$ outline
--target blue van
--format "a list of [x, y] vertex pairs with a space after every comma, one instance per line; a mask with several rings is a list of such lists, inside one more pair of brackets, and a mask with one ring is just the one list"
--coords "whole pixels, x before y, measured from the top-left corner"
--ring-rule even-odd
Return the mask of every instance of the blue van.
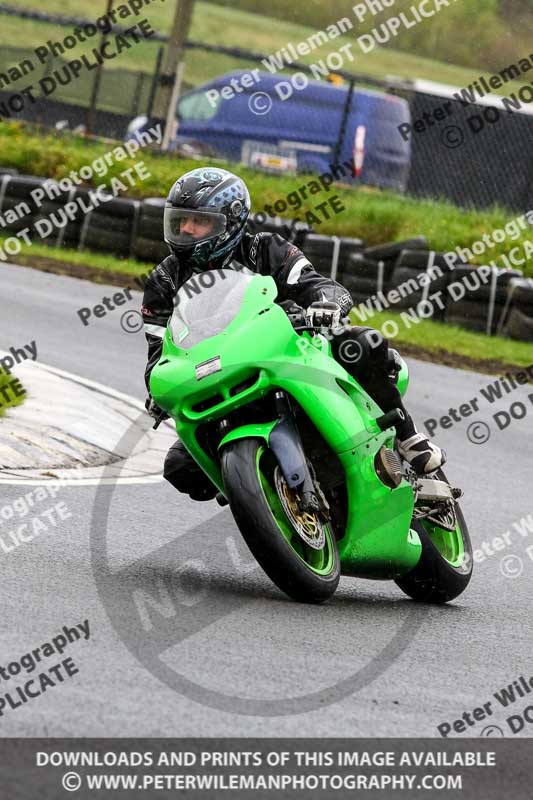
[[[174, 147], [189, 144], [199, 146], [200, 151], [253, 166], [263, 149], [265, 165], [277, 163], [287, 171], [321, 174], [332, 171], [332, 164], [349, 165], [341, 181], [349, 183], [356, 181], [369, 185], [405, 191], [411, 158], [410, 143], [398, 134], [398, 125], [411, 122], [408, 101], [393, 95], [355, 88], [351, 96], [350, 107], [346, 108], [349, 90], [347, 83], [339, 86], [323, 81], [307, 79], [304, 73], [293, 75], [276, 75], [254, 70], [231, 72], [193, 89], [181, 97], [177, 105], [178, 134], [172, 143]], [[131, 123], [127, 135], [132, 136], [146, 124], [146, 118], [140, 117]]]

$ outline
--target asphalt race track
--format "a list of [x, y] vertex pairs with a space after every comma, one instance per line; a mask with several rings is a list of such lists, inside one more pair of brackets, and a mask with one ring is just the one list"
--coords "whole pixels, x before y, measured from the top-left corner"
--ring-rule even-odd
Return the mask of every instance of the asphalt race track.
[[[464, 726], [464, 735], [498, 735], [493, 726], [511, 736], [506, 718], [527, 706], [527, 696], [505, 710], [492, 695], [521, 676], [532, 676], [531, 591], [533, 576], [533, 530], [523, 537], [512, 525], [533, 512], [531, 437], [533, 414], [529, 384], [493, 404], [480, 404], [480, 413], [436, 433], [434, 439], [448, 451], [447, 476], [466, 493], [461, 503], [476, 549], [484, 545], [492, 554], [476, 565], [468, 592], [444, 608], [413, 604], [394, 584], [344, 578], [334, 599], [323, 607], [307, 607], [287, 600], [252, 561], [229, 512], [213, 502], [199, 504], [185, 499], [165, 483], [64, 486], [60, 493], [72, 516], [56, 531], [2, 553], [0, 667], [52, 639], [64, 628], [89, 620], [90, 636], [67, 645], [62, 658], [71, 657], [80, 672], [15, 709], [5, 708], [0, 720], [1, 736], [82, 737], [169, 736], [439, 736], [437, 727], [492, 700], [493, 713]], [[129, 303], [84, 327], [76, 312], [82, 306], [93, 306], [118, 289], [14, 266], [0, 265], [0, 291], [3, 299], [0, 350], [36, 341], [39, 361], [144, 400], [145, 335], [125, 332], [119, 324], [124, 310], [139, 308], [140, 293]], [[493, 378], [412, 360], [408, 406], [419, 423], [469, 401]], [[530, 413], [500, 432], [491, 416], [520, 398]], [[493, 433], [486, 444], [472, 444], [465, 433], [469, 424], [478, 418], [490, 424]], [[0, 507], [10, 504], [30, 487], [0, 484]], [[496, 553], [489, 543], [509, 530], [511, 543]], [[519, 735], [532, 735], [532, 725], [526, 724]], [[2, 694], [9, 690], [8, 681], [0, 682]]]

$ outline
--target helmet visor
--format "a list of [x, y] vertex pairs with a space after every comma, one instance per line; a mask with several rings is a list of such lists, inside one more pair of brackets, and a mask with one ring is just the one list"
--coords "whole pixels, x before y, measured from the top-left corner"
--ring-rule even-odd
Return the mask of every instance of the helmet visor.
[[218, 237], [226, 231], [226, 216], [220, 213], [165, 207], [164, 216], [164, 237], [166, 241], [177, 247], [188, 247], [208, 241]]

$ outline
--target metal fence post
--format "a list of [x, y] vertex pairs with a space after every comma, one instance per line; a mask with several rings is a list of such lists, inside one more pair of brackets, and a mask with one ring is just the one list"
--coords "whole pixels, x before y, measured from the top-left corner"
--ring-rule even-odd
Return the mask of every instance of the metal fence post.
[[[100, 61], [97, 66], [91, 97], [90, 103], [87, 116], [86, 133], [89, 134], [93, 131], [97, 103], [99, 90], [100, 89], [103, 67], [103, 63]], [[107, 0], [107, 6], [106, 15], [109, 22], [109, 15], [112, 9], [114, 0]], [[100, 49], [101, 51], [107, 41], [108, 33], [103, 33], [101, 38]]]
[[139, 110], [139, 104], [145, 77], [145, 73], [139, 72], [137, 75], [137, 80], [136, 85], [134, 90], [133, 105], [131, 112], [134, 117], [138, 116]]
[[354, 88], [354, 80], [350, 80], [344, 107], [338, 136], [334, 151], [333, 166], [337, 166], [339, 163], [345, 136], [347, 123], [349, 115]]
[[146, 115], [150, 119], [152, 116], [156, 93], [160, 80], [162, 63], [164, 52], [164, 48], [160, 47], [158, 51], [154, 73], [150, 90]]

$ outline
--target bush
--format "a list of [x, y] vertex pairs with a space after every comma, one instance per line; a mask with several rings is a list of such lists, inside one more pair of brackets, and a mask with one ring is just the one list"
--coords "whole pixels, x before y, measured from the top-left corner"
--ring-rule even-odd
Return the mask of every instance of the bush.
[[[7, 408], [8, 408], [23, 404], [24, 397], [14, 397], [11, 391], [7, 392], [8, 399], [6, 400], [3, 394], [0, 394], [0, 417], [2, 416]], [[13, 376], [0, 372], [0, 390], [4, 389], [13, 380]]]

